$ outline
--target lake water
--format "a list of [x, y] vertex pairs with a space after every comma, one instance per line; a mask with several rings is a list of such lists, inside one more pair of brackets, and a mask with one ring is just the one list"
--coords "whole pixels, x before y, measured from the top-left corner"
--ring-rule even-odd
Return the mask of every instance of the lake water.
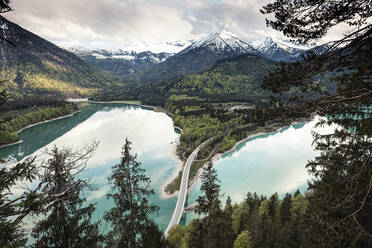
[[[159, 113], [152, 110], [135, 106], [119, 104], [93, 104], [83, 103], [81, 107], [82, 111], [72, 117], [43, 124], [27, 129], [19, 134], [24, 143], [0, 149], [0, 157], [7, 158], [13, 161], [17, 161], [31, 154], [42, 154], [46, 148], [51, 148], [55, 145], [77, 148], [98, 139], [100, 143], [83, 176], [91, 178], [96, 187], [96, 191], [87, 193], [87, 200], [97, 202], [96, 208], [95, 219], [100, 220], [106, 210], [113, 205], [105, 196], [109, 189], [107, 179], [111, 171], [111, 166], [119, 162], [121, 153], [121, 148], [126, 137], [132, 142], [133, 148], [152, 182], [152, 186], [156, 193], [150, 200], [160, 207], [158, 214], [151, 217], [164, 230], [171, 218], [177, 199], [173, 197], [165, 199], [161, 197], [161, 188], [178, 169], [178, 161], [173, 154], [179, 135], [174, 128], [172, 119], [164, 113]], [[315, 121], [304, 124], [297, 124], [275, 133], [259, 135], [241, 144], [232, 152], [223, 156], [215, 165], [221, 183], [221, 187], [225, 200], [229, 194], [234, 202], [242, 201], [248, 191], [266, 194], [292, 192], [299, 188], [303, 191], [306, 189], [306, 182], [309, 178], [305, 168], [305, 163], [316, 155], [311, 146], [312, 138], [311, 131]], [[192, 204], [199, 193], [199, 182], [192, 190], [188, 198], [188, 203]], [[184, 223], [190, 221], [195, 215], [189, 214], [183, 219]], [[101, 226], [106, 229], [105, 223]]]

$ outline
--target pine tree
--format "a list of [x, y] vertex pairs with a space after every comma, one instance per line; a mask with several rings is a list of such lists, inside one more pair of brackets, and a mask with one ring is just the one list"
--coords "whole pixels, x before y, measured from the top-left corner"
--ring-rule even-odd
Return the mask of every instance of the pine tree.
[[188, 225], [190, 226], [188, 229], [188, 234], [186, 237], [186, 244], [188, 248], [204, 248], [205, 225], [203, 223], [200, 219], [195, 219]]
[[[202, 239], [202, 247], [210, 248], [214, 247], [216, 248], [220, 247], [227, 248], [233, 246], [233, 241], [235, 236], [232, 227], [232, 222], [231, 213], [232, 215], [231, 199], [228, 198], [225, 211], [221, 210], [220, 189], [219, 181], [217, 175], [217, 171], [213, 168], [213, 164], [209, 162], [207, 167], [201, 176], [202, 185], [201, 186], [202, 195], [198, 197], [196, 201], [198, 202], [197, 212], [208, 215], [202, 219], [200, 223], [195, 224], [198, 229], [204, 233], [202, 237], [195, 235], [198, 239]], [[195, 245], [195, 237], [192, 244]]]
[[[34, 163], [35, 158], [27, 159], [23, 162], [11, 168], [0, 168], [0, 247], [21, 247], [27, 242], [27, 238], [21, 226], [23, 219], [29, 215], [37, 212], [41, 205], [40, 200], [37, 196], [35, 190], [27, 191], [24, 192], [20, 195], [14, 195], [11, 191], [11, 187], [14, 187], [18, 181], [32, 181], [36, 179], [38, 175], [36, 167]], [[0, 161], [0, 164], [5, 163], [5, 161]]]
[[219, 205], [214, 202], [211, 208], [211, 213], [206, 217], [202, 219], [203, 231], [204, 231], [203, 236], [203, 248], [228, 248], [233, 246], [233, 242], [235, 237], [232, 227], [232, 222], [231, 215], [228, 215], [222, 211]]
[[149, 217], [149, 215], [158, 209], [155, 205], [151, 204], [148, 199], [155, 192], [150, 187], [150, 178], [146, 177], [144, 173], [144, 169], [140, 168], [141, 163], [137, 162], [137, 155], [130, 154], [131, 148], [131, 143], [127, 138], [122, 150], [122, 157], [120, 163], [112, 167], [112, 174], [109, 178], [109, 182], [111, 186], [111, 193], [107, 194], [107, 197], [113, 199], [115, 204], [113, 208], [106, 212], [104, 217], [106, 221], [110, 223], [112, 230], [108, 233], [106, 242], [108, 247], [123, 247], [134, 248], [141, 247], [141, 240], [146, 240], [146, 233], [153, 224]]
[[250, 231], [243, 231], [236, 239], [234, 242], [234, 248], [249, 248], [253, 247], [252, 244], [251, 236], [249, 232]]
[[228, 198], [227, 198], [224, 210], [224, 213], [230, 216], [232, 215], [233, 209], [231, 203], [232, 203], [231, 198], [229, 195]]
[[68, 192], [68, 196], [62, 200], [54, 199], [57, 201], [45, 209], [46, 218], [38, 222], [33, 230], [32, 235], [35, 240], [33, 247], [58, 247], [62, 248], [95, 247], [99, 247], [103, 237], [99, 232], [98, 223], [91, 223], [91, 217], [95, 209], [93, 204], [86, 205], [86, 199], [81, 197], [82, 192], [87, 186], [87, 182], [76, 178], [73, 171], [76, 169], [81, 169], [81, 165], [76, 165], [79, 160], [75, 160], [76, 156], [72, 156], [69, 150], [60, 150], [56, 147], [51, 151], [52, 158], [48, 160], [48, 166], [52, 172], [53, 182], [51, 191], [56, 195]]
[[217, 176], [217, 171], [213, 168], [213, 164], [209, 161], [207, 166], [201, 176], [201, 180], [202, 184], [200, 189], [202, 193], [202, 195], [198, 197], [196, 201], [198, 205], [196, 209], [196, 212], [200, 214], [211, 214], [214, 207], [220, 205], [220, 186], [218, 183], [220, 182]]
[[292, 195], [288, 193], [287, 193], [284, 198], [281, 205], [280, 209], [281, 225], [283, 227], [287, 224], [285, 223], [289, 223], [291, 219], [291, 213], [292, 199]]
[[276, 214], [278, 203], [279, 198], [277, 193], [276, 193], [272, 195], [269, 200], [268, 209], [268, 214], [271, 219], [274, 220]]
[[154, 222], [150, 222], [146, 227], [146, 229], [141, 239], [141, 247], [144, 248], [170, 248], [171, 246], [170, 242], [167, 241], [164, 236], [162, 231], [159, 228]]

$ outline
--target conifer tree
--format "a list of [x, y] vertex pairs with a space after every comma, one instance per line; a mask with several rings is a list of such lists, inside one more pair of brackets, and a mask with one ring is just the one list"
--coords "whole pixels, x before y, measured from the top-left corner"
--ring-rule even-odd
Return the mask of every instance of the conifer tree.
[[147, 224], [146, 229], [141, 239], [141, 247], [144, 248], [170, 248], [171, 246], [170, 242], [168, 242], [167, 238], [166, 240], [163, 233], [159, 228], [154, 222], [150, 221], [148, 225]]
[[209, 161], [207, 166], [201, 176], [201, 180], [202, 184], [200, 189], [202, 193], [202, 195], [198, 197], [196, 201], [198, 205], [196, 211], [200, 214], [211, 214], [213, 210], [216, 206], [220, 207], [220, 186], [218, 183], [220, 182], [217, 176], [217, 171], [213, 168], [213, 164]]
[[236, 239], [234, 242], [234, 248], [249, 248], [253, 247], [252, 245], [251, 236], [249, 232], [250, 231], [243, 231]]
[[122, 149], [122, 155], [120, 163], [112, 166], [112, 174], [109, 178], [109, 182], [111, 186], [111, 193], [107, 194], [107, 198], [113, 199], [115, 206], [105, 213], [104, 219], [111, 225], [112, 230], [107, 234], [106, 241], [107, 246], [112, 247], [121, 247], [134, 248], [141, 247], [141, 240], [146, 240], [146, 233], [153, 224], [149, 217], [150, 214], [157, 211], [157, 207], [149, 202], [149, 197], [155, 193], [150, 187], [150, 179], [144, 173], [144, 169], [140, 168], [141, 163], [137, 161], [137, 155], [131, 155], [131, 143], [127, 138]]
[[[50, 247], [70, 248], [87, 247], [100, 247], [103, 237], [99, 232], [98, 223], [91, 223], [91, 217], [95, 209], [94, 204], [86, 204], [86, 199], [82, 197], [82, 191], [88, 187], [87, 181], [76, 178], [76, 171], [79, 172], [84, 168], [85, 161], [81, 161], [82, 159], [81, 154], [74, 154], [69, 150], [59, 150], [56, 146], [51, 153], [51, 158], [47, 161], [47, 165], [51, 172], [50, 176], [52, 177], [53, 184], [50, 185], [51, 189], [55, 195], [55, 203], [50, 203], [50, 206], [46, 207], [43, 213], [48, 216], [38, 222], [33, 230], [32, 235], [35, 240], [33, 247], [41, 247], [45, 248]], [[58, 195], [67, 193], [68, 197], [58, 201]]]
[[[198, 197], [196, 201], [198, 202], [197, 212], [201, 213], [209, 215], [201, 220], [201, 222], [196, 224], [196, 227], [203, 233], [202, 240], [202, 247], [209, 248], [213, 247], [217, 248], [221, 247], [225, 248], [232, 247], [235, 236], [233, 231], [231, 213], [232, 215], [231, 199], [228, 198], [225, 211], [221, 210], [220, 189], [219, 180], [217, 176], [217, 172], [213, 167], [212, 163], [208, 161], [208, 165], [201, 176], [202, 185], [201, 186], [202, 195]], [[193, 243], [194, 245], [196, 243], [194, 238]], [[198, 235], [194, 236], [200, 239]]]
[[194, 219], [189, 225], [190, 226], [188, 230], [188, 235], [186, 238], [186, 244], [188, 248], [192, 248], [190, 247], [197, 248], [204, 248], [204, 244], [205, 228], [204, 223], [203, 225], [202, 220], [198, 219]]
[[[20, 163], [15, 166], [8, 169], [4, 165], [4, 168], [0, 168], [0, 247], [18, 247], [22, 246], [26, 243], [27, 239], [21, 227], [22, 221], [25, 217], [32, 213], [36, 213], [40, 206], [40, 202], [35, 191], [33, 190], [24, 192], [20, 195], [16, 195], [11, 192], [11, 188], [15, 186], [18, 181], [31, 181], [37, 178], [38, 175], [36, 167], [34, 163], [35, 158], [27, 159], [22, 163]], [[5, 164], [5, 161], [0, 160], [0, 164]]]
[[286, 223], [289, 223], [291, 219], [291, 209], [292, 195], [288, 193], [287, 193], [284, 198], [281, 205], [280, 210], [281, 222], [281, 226], [284, 227]]

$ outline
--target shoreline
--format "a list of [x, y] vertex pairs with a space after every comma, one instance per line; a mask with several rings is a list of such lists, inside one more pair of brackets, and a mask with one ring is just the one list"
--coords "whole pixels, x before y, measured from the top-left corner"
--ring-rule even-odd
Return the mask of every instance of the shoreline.
[[23, 143], [23, 140], [18, 140], [20, 141], [13, 142], [8, 144], [0, 145], [0, 149], [3, 148], [14, 145], [18, 144]]
[[[255, 137], [265, 134], [275, 133], [280, 131], [285, 128], [290, 126], [306, 122], [310, 122], [315, 119], [315, 116], [311, 116], [310, 118], [307, 118], [296, 120], [287, 125], [282, 126], [278, 128], [273, 131], [265, 132], [261, 132], [254, 134], [249, 135], [245, 138], [235, 143], [233, 147], [227, 151], [222, 153], [218, 153], [212, 156], [211, 159], [212, 163], [214, 163], [218, 161], [223, 156], [234, 151], [241, 144]], [[207, 160], [199, 169], [196, 174], [196, 176], [189, 180], [187, 193], [189, 193], [193, 190], [197, 183], [201, 174], [202, 174], [203, 170], [207, 165]], [[173, 193], [174, 194], [169, 194], [164, 191], [162, 193], [163, 195], [164, 193], [166, 198], [169, 198], [173, 196], [180, 191], [178, 190]], [[165, 187], [168, 183], [161, 188], [165, 190]], [[172, 177], [172, 181], [176, 178], [178, 177]]]
[[[171, 194], [168, 194], [165, 190], [166, 186], [167, 186], [171, 183], [178, 177], [179, 173], [183, 171], [184, 165], [185, 163], [178, 157], [177, 152], [176, 154], [178, 144], [176, 143], [175, 143], [171, 152], [174, 157], [176, 158], [177, 162], [177, 166], [178, 168], [174, 170], [173, 174], [169, 177], [168, 181], [166, 181], [161, 187], [161, 191], [160, 189], [161, 195], [161, 199], [167, 199], [173, 197], [177, 195], [179, 191], [178, 190]], [[183, 129], [182, 129], [179, 127], [175, 126], [173, 127], [181, 131], [181, 135], [183, 133]]]
[[[57, 120], [66, 118], [71, 117], [75, 114], [81, 111], [79, 110], [70, 114], [53, 118], [48, 120], [41, 121], [33, 124], [30, 124], [25, 127], [24, 127], [17, 131], [15, 132], [18, 134], [23, 131], [29, 128], [42, 124], [50, 122]], [[18, 144], [23, 143], [23, 140], [20, 140], [12, 143], [6, 144], [0, 146], [0, 149], [6, 147]]]
[[76, 111], [70, 114], [58, 117], [53, 118], [48, 120], [43, 121], [32, 124], [29, 125], [21, 129], [16, 132], [18, 134], [26, 129], [31, 128], [31, 127], [46, 123], [51, 122], [57, 120], [66, 118], [71, 117], [75, 114], [81, 111], [79, 110], [77, 111]]
[[103, 104], [108, 103], [106, 104], [113, 103], [124, 104], [138, 106], [148, 108], [150, 108], [155, 111], [156, 109], [156, 107], [155, 106], [145, 105], [137, 103], [132, 103], [129, 101], [98, 101], [90, 100], [87, 98], [76, 99], [72, 98], [69, 98], [65, 100], [68, 102], [77, 103], [81, 102], [96, 103]]

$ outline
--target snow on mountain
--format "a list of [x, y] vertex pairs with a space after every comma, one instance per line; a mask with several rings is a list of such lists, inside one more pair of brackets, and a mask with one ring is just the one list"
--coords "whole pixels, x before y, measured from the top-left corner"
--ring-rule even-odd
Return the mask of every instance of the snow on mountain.
[[127, 51], [131, 51], [139, 53], [141, 52], [145, 52], [149, 51], [153, 53], [168, 53], [175, 54], [181, 51], [192, 43], [192, 41], [174, 41], [176, 42], [156, 43], [149, 44], [147, 43], [142, 43], [130, 46], [126, 46], [123, 50]]
[[75, 54], [92, 66], [107, 72], [117, 75], [121, 76], [125, 76], [130, 75], [136, 72], [140, 72], [145, 71], [157, 64], [161, 63], [165, 61], [170, 57], [174, 55], [173, 53], [168, 53], [164, 52], [156, 53], [150, 51], [138, 52], [127, 48], [123, 49], [97, 49], [91, 50], [81, 46], [72, 46], [70, 47], [65, 47], [65, 49]]
[[218, 53], [222, 53], [231, 52], [239, 54], [250, 53], [257, 53], [257, 51], [249, 44], [239, 39], [237, 35], [229, 31], [224, 30], [219, 33], [213, 33], [202, 38], [194, 42], [187, 48], [180, 52], [180, 54], [185, 54], [192, 50], [198, 49], [205, 48], [214, 52]]
[[65, 49], [83, 58], [87, 56], [92, 57], [98, 60], [112, 59], [117, 60], [135, 61], [138, 60], [145, 60], [149, 63], [160, 63], [164, 61], [175, 53], [165, 53], [167, 52], [156, 53], [149, 51], [141, 52], [137, 52], [132, 50], [120, 49], [116, 50], [110, 49], [100, 49], [90, 50], [84, 47], [78, 46], [74, 46], [72, 47], [65, 47]]
[[180, 41], [160, 43], [140, 43], [133, 45], [125, 45], [121, 48], [117, 49], [97, 48], [87, 48], [78, 44], [63, 44], [62, 47], [67, 50], [73, 53], [79, 54], [84, 52], [95, 51], [104, 51], [105, 53], [118, 54], [129, 54], [146, 52], [150, 52], [155, 54], [162, 53], [175, 54], [181, 51], [191, 44], [193, 42], [191, 41]]
[[313, 47], [309, 46], [302, 45], [289, 41], [270, 37], [266, 37], [266, 38], [252, 42], [250, 42], [254, 48], [260, 52], [265, 57], [275, 61], [281, 61], [285, 62], [297, 60], [301, 59], [301, 56], [307, 51]]
[[209, 34], [198, 40], [194, 41], [179, 41], [163, 43], [141, 43], [131, 46], [125, 46], [120, 49], [88, 49], [81, 46], [70, 46], [66, 49], [74, 53], [83, 59], [91, 65], [111, 73], [124, 76], [135, 74], [137, 76], [142, 77], [143, 81], [149, 80], [170, 78], [176, 76], [198, 72], [215, 64], [218, 60], [230, 58], [244, 54], [252, 54], [264, 57], [273, 61], [288, 62], [302, 59], [302, 55], [308, 50], [313, 48], [277, 38], [267, 37], [261, 40], [249, 41], [242, 40], [237, 34], [224, 30], [222, 32]]

